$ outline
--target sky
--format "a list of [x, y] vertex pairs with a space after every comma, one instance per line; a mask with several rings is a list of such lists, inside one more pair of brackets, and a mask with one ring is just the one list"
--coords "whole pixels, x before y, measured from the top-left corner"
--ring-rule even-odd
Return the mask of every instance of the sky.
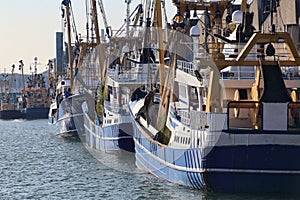
[[[5, 68], [7, 73], [10, 73], [12, 64], [18, 66], [19, 60], [23, 60], [25, 73], [30, 73], [30, 65], [34, 65], [34, 58], [38, 57], [38, 72], [45, 71], [49, 59], [55, 58], [55, 33], [62, 30], [61, 7], [62, 0], [1, 0], [0, 13], [0, 73], [3, 73]], [[108, 22], [114, 29], [118, 29], [123, 24], [126, 13], [126, 7], [125, 0], [103, 0], [103, 2]], [[85, 0], [71, 0], [77, 29], [78, 33], [82, 33], [85, 35], [86, 14], [85, 9]], [[167, 8], [169, 10], [173, 10], [172, 4], [172, 0], [166, 0]], [[131, 9], [133, 10], [141, 0], [132, 0]], [[99, 15], [99, 20], [102, 21], [101, 15]], [[16, 67], [15, 72], [20, 72]]]

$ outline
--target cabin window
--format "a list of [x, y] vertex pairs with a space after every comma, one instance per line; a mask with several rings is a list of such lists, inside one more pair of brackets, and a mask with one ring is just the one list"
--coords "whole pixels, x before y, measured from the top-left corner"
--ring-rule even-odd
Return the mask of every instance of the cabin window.
[[109, 94], [113, 94], [113, 88], [110, 86], [108, 86], [108, 88]]
[[121, 94], [121, 99], [120, 100], [121, 102], [120, 103], [121, 105], [125, 105], [127, 101], [126, 99], [127, 99], [125, 94]]
[[187, 98], [186, 89], [186, 87], [182, 85], [180, 85], [179, 88], [180, 97], [179, 98], [181, 97], [186, 98]]
[[110, 101], [110, 94], [111, 96], [113, 92], [113, 88], [110, 86], [108, 86], [108, 90], [107, 101]]
[[116, 88], [115, 88], [113, 88], [113, 91], [114, 99], [117, 99], [117, 93], [118, 95], [117, 90]]
[[200, 88], [200, 96], [204, 98], [205, 98], [207, 93], [208, 93], [207, 88]]
[[198, 102], [198, 95], [197, 88], [195, 87], [191, 87], [190, 92], [190, 98], [192, 102]]
[[240, 89], [238, 90], [240, 95], [240, 100], [247, 100], [248, 98], [247, 94], [247, 90], [245, 89]]
[[57, 109], [53, 109], [51, 113], [51, 117], [52, 116], [56, 113]]

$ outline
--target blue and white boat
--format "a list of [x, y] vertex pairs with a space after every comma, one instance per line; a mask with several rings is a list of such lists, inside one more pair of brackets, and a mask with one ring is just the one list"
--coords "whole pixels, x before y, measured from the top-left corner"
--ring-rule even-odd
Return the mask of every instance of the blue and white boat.
[[[134, 29], [129, 32], [125, 35], [111, 37], [109, 42], [100, 45], [92, 50], [89, 50], [80, 73], [84, 82], [82, 85], [89, 85], [86, 90], [86, 101], [83, 105], [84, 119], [85, 141], [88, 146], [97, 150], [111, 153], [126, 152], [134, 152], [133, 131], [131, 117], [128, 108], [128, 102], [132, 94], [148, 81], [149, 73], [154, 76], [156, 68], [155, 58], [150, 62], [150, 56], [146, 56], [147, 51], [153, 53], [149, 48], [142, 49], [144, 37], [143, 38], [145, 28], [137, 25], [133, 25]], [[88, 79], [89, 71], [93, 71], [98, 77], [99, 83], [97, 88], [95, 88], [96, 84], [90, 85], [92, 81]], [[110, 52], [105, 54], [105, 62], [101, 61], [100, 55], [101, 45], [107, 49], [101, 53]], [[142, 14], [142, 5], [138, 5], [137, 10], [136, 18]], [[96, 71], [101, 68], [101, 63], [103, 63], [102, 71]], [[127, 29], [129, 27], [129, 22], [132, 21], [128, 19]], [[130, 0], [126, 3], [129, 7]], [[96, 77], [89, 77], [93, 80]], [[141, 90], [140, 93], [146, 93]], [[147, 69], [152, 70], [150, 73]], [[104, 73], [106, 75], [101, 77]]]
[[50, 102], [47, 84], [46, 79], [45, 81], [46, 78], [43, 73], [39, 74], [37, 72], [37, 63], [38, 61], [36, 56], [34, 59], [34, 72], [30, 78], [29, 76], [26, 82], [25, 87], [22, 91], [22, 101], [24, 101], [25, 105], [25, 106], [21, 111], [24, 115], [26, 119], [30, 120], [39, 119], [47, 119], [48, 117]]
[[57, 97], [53, 101], [50, 107], [48, 122], [50, 130], [55, 136], [64, 137], [78, 137], [78, 133], [75, 121], [83, 121], [82, 115], [82, 111], [80, 107], [84, 100], [84, 96], [79, 94], [74, 95], [69, 93], [70, 89], [70, 80], [61, 80], [56, 89], [58, 93]]
[[[149, 64], [139, 63], [140, 62], [134, 63], [126, 61], [124, 65], [118, 64], [114, 64], [107, 68], [107, 75], [104, 95], [101, 91], [100, 86], [96, 89], [96, 94], [94, 97], [92, 90], [87, 90], [86, 97], [86, 101], [83, 105], [85, 138], [87, 145], [95, 149], [107, 152], [119, 152], [121, 151], [134, 152], [133, 131], [131, 117], [128, 108], [128, 102], [133, 92], [142, 85], [146, 83], [148, 75], [148, 68], [152, 68], [154, 73], [156, 68], [152, 66], [156, 63]], [[145, 93], [142, 90], [141, 93]]]
[[[237, 56], [229, 58], [220, 51], [225, 43], [220, 41], [211, 46], [204, 45], [199, 42], [200, 31], [203, 27], [193, 26], [190, 30], [190, 40], [182, 35], [175, 37], [174, 44], [170, 50], [173, 54], [168, 73], [171, 78], [166, 82], [164, 92], [157, 98], [160, 93], [150, 87], [150, 91], [145, 98], [135, 99], [129, 102], [129, 107], [134, 125], [134, 137], [136, 156], [136, 165], [143, 170], [160, 178], [180, 185], [217, 192], [245, 192], [298, 193], [298, 184], [300, 180], [300, 160], [297, 156], [300, 152], [300, 104], [289, 86], [290, 82], [284, 81], [281, 67], [300, 66], [300, 58], [289, 34], [285, 32], [257, 33], [252, 33], [249, 38], [238, 42], [244, 44], [241, 49], [234, 50]], [[256, 66], [255, 78], [252, 82], [248, 99], [241, 100], [237, 94], [235, 98], [226, 94], [226, 84], [220, 80], [220, 71], [230, 66]], [[199, 2], [183, 1], [176, 1], [175, 4], [182, 7], [181, 11], [186, 12], [186, 8], [205, 10], [213, 14], [216, 7], [222, 16], [224, 1], [206, 1], [204, 8]], [[249, 53], [253, 49], [261, 54], [253, 56]], [[183, 52], [191, 52], [192, 59], [188, 58]], [[183, 17], [185, 13], [178, 13], [177, 18]], [[299, 88], [299, 80], [293, 80]], [[242, 85], [236, 85], [237, 90]], [[191, 48], [184, 47], [185, 44]]]
[[0, 119], [4, 120], [8, 120], [19, 119], [25, 118], [24, 114], [21, 111], [22, 105], [22, 101], [19, 105], [17, 98], [21, 95], [16, 93], [17, 92], [12, 92], [12, 86], [14, 78], [14, 71], [15, 65], [12, 65], [12, 73], [10, 79], [10, 81], [7, 80], [8, 74], [4, 73], [2, 75], [4, 79], [3, 81], [4, 85], [1, 85], [1, 89], [2, 89], [1, 93], [0, 106]]
[[[71, 8], [69, 0], [62, 1], [62, 6], [67, 14], [62, 17], [66, 17], [67, 25], [68, 43], [68, 65], [69, 69], [66, 73], [61, 76], [56, 77], [54, 82], [56, 83], [55, 92], [53, 92], [55, 97], [52, 101], [49, 112], [48, 117], [48, 122], [50, 130], [55, 136], [64, 137], [79, 137], [79, 132], [76, 126], [78, 123], [78, 127], [83, 122], [81, 106], [84, 100], [84, 95], [74, 89], [74, 77], [76, 74], [74, 68], [80, 67], [79, 63], [83, 62], [78, 56], [77, 48], [72, 46], [71, 35], [71, 24], [70, 20]], [[72, 53], [71, 48], [73, 51]]]

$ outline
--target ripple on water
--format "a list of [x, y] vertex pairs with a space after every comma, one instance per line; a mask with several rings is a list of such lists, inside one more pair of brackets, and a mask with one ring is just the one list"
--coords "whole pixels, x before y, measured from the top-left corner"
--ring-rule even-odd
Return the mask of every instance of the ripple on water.
[[168, 183], [156, 178], [151, 175], [143, 173], [135, 167], [134, 155], [114, 155], [106, 154], [88, 149], [84, 147], [79, 139], [69, 139], [57, 138], [49, 134], [47, 120], [23, 121], [25, 120], [5, 121], [0, 121], [0, 169], [1, 173], [0, 178], [0, 199], [225, 199], [245, 199], [245, 196], [230, 196], [215, 194], [207, 194], [200, 191], [182, 187]]

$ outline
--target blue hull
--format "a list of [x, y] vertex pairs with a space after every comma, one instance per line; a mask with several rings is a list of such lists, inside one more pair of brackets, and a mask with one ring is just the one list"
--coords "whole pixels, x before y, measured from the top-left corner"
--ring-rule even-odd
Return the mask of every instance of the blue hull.
[[48, 118], [49, 108], [25, 108], [24, 112], [25, 118], [29, 120], [40, 119], [46, 119]]
[[133, 133], [132, 123], [128, 123], [116, 124], [106, 127], [102, 127], [101, 125], [97, 125], [89, 118], [87, 112], [84, 115], [84, 124], [85, 136], [86, 144], [92, 148], [98, 150], [111, 153], [123, 151], [130, 152], [134, 152], [134, 145], [133, 136], [127, 133]]
[[283, 193], [299, 193], [300, 171], [300, 160], [297, 156], [300, 152], [300, 147], [291, 145], [252, 145], [248, 146], [238, 146], [218, 147], [214, 147], [205, 158], [205, 167], [207, 171], [204, 176], [207, 187], [214, 191], [227, 192], [267, 192], [274, 193], [278, 192]]
[[[185, 149], [178, 149], [166, 148], [160, 145], [155, 141], [146, 139], [136, 128], [134, 137], [135, 145], [136, 165], [141, 169], [154, 175], [158, 177], [173, 183], [185, 186], [192, 187], [200, 189], [205, 189], [206, 187], [204, 181], [203, 172], [203, 168], [199, 166], [201, 166], [201, 159], [196, 159], [197, 156], [192, 157], [192, 152], [199, 156], [200, 154], [200, 149], [195, 149], [192, 151], [188, 151]], [[195, 168], [192, 167], [195, 166]]]
[[25, 117], [24, 113], [19, 110], [1, 110], [0, 113], [0, 119], [7, 120], [20, 119], [24, 119]]
[[53, 118], [50, 118], [48, 124], [49, 124], [50, 132], [54, 134], [55, 136], [64, 137], [77, 137], [78, 135], [78, 133], [74, 122], [73, 117], [65, 117], [57, 120], [54, 116]]
[[186, 149], [172, 148], [162, 145], [151, 139], [145, 137], [146, 133], [141, 132], [148, 131], [141, 127], [138, 123], [134, 123], [134, 137], [136, 154], [136, 165], [140, 168], [158, 177], [173, 183], [189, 187], [217, 192], [234, 193], [300, 193], [298, 185], [300, 181], [300, 158], [298, 158], [300, 151], [300, 146], [290, 145], [273, 145], [269, 144], [261, 145], [240, 145], [216, 146], [209, 148], [192, 148]]
[[82, 104], [83, 100], [83, 96], [79, 95], [75, 95], [63, 100], [60, 104], [58, 110], [55, 115], [49, 117], [48, 120], [49, 128], [52, 133], [56, 136], [65, 137], [78, 137], [78, 133], [77, 129], [76, 124], [80, 122], [83, 123], [82, 111], [81, 106], [77, 106]]

